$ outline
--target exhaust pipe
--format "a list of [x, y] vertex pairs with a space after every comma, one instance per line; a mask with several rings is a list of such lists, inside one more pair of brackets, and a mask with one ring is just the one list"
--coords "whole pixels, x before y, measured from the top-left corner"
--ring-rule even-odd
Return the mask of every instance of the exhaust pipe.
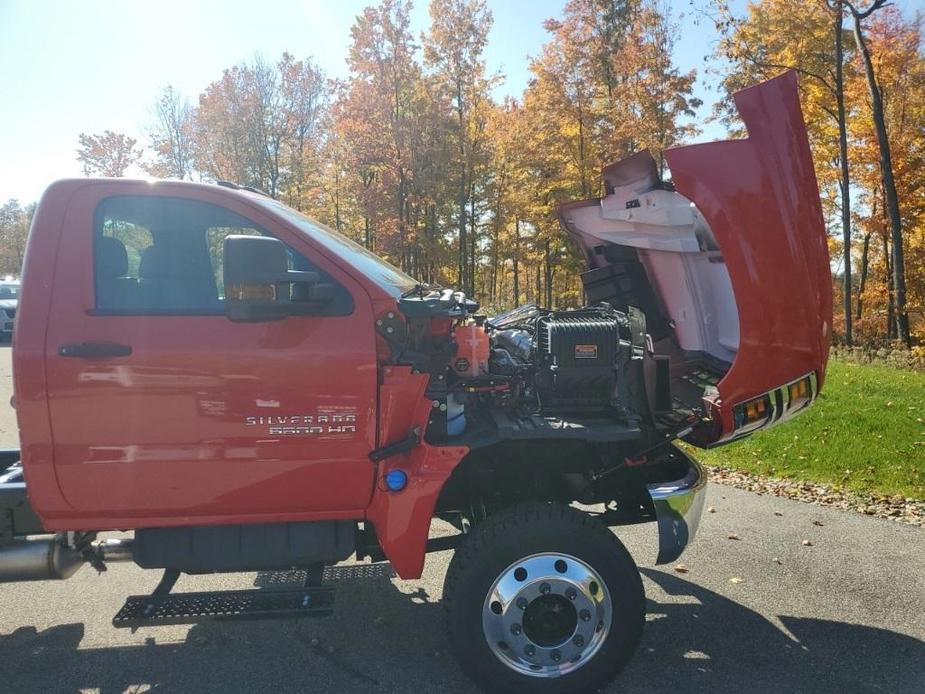
[[36, 539], [15, 541], [8, 545], [0, 546], [0, 582], [10, 582], [69, 578], [83, 565], [84, 559], [81, 552], [66, 545], [64, 535], [57, 535], [51, 539]]
[[21, 539], [7, 545], [0, 546], [0, 583], [41, 580], [60, 580], [69, 578], [85, 563], [90, 562], [101, 571], [106, 569], [101, 565], [112, 562], [133, 561], [133, 547], [134, 543], [132, 539], [110, 539], [97, 541], [88, 546], [89, 551], [81, 551], [67, 545], [66, 534], [59, 534], [52, 538]]
[[134, 539], [114, 539], [100, 540], [92, 543], [92, 548], [97, 557], [104, 563], [133, 561]]

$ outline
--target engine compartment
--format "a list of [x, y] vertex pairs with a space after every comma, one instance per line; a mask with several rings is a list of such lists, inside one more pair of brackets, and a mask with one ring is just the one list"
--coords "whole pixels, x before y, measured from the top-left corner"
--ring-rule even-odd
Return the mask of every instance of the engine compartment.
[[582, 437], [590, 441], [633, 441], [637, 452], [682, 435], [694, 444], [709, 445], [718, 438], [716, 422], [711, 420], [718, 398], [718, 384], [736, 359], [739, 347], [739, 316], [728, 270], [713, 232], [698, 208], [659, 177], [655, 161], [646, 151], [603, 169], [606, 193], [602, 198], [563, 204], [559, 211], [561, 225], [583, 253], [588, 269], [581, 274], [586, 306], [558, 311], [529, 304], [493, 317], [477, 315], [478, 304], [457, 292], [419, 286], [398, 302], [408, 325], [389, 320], [379, 329], [399, 363], [409, 363], [433, 376], [428, 392], [434, 406], [426, 434], [432, 441], [459, 440], [470, 446], [503, 439]]
[[522, 407], [543, 414], [580, 414], [595, 415], [618, 414], [622, 408], [621, 397], [624, 393], [625, 369], [631, 353], [631, 339], [629, 321], [626, 313], [604, 306], [568, 311], [542, 310], [532, 305], [525, 309], [503, 314], [487, 321], [486, 338], [491, 346], [487, 374], [493, 379], [509, 379], [508, 397], [498, 402], [502, 407]]
[[379, 332], [392, 347], [393, 359], [432, 374], [426, 394], [432, 405], [425, 437], [429, 442], [456, 444], [479, 448], [507, 440], [548, 439], [625, 444], [639, 453], [683, 433], [699, 421], [700, 414], [672, 403], [669, 360], [655, 353], [645, 314], [634, 306], [621, 310], [605, 302], [577, 309], [551, 310], [529, 304], [493, 317], [477, 314], [477, 305], [458, 293], [423, 289], [399, 301], [404, 320], [396, 316], [376, 322]]

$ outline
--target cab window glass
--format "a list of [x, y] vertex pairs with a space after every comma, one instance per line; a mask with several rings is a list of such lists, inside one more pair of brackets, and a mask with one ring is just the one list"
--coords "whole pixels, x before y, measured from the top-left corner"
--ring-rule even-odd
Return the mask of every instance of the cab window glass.
[[[211, 314], [224, 312], [223, 264], [222, 260], [224, 239], [230, 235], [269, 235], [249, 220], [222, 207], [190, 199], [147, 196], [120, 196], [105, 199], [98, 208], [94, 243], [96, 308], [103, 311], [132, 314]], [[341, 315], [352, 311], [352, 300], [346, 289], [338, 287], [338, 300], [318, 311], [324, 315]], [[290, 268], [318, 270], [301, 255], [289, 249]]]

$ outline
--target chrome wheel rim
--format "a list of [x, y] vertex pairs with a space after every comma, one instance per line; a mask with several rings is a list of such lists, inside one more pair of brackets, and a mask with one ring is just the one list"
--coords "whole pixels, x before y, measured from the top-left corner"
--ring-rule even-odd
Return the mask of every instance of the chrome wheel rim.
[[612, 624], [612, 602], [608, 589], [598, 573], [585, 562], [570, 555], [555, 553], [543, 553], [528, 556], [508, 566], [494, 581], [484, 601], [482, 618], [483, 632], [489, 648], [504, 665], [522, 674], [543, 678], [560, 677], [581, 667], [592, 659], [607, 638]]

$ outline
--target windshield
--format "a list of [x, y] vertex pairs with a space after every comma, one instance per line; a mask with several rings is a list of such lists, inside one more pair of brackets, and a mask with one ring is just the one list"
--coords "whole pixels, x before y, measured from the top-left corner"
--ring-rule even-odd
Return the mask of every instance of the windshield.
[[14, 299], [18, 298], [19, 289], [19, 285], [0, 285], [0, 299]]
[[275, 211], [334, 254], [342, 258], [390, 294], [396, 297], [415, 287], [419, 283], [415, 279], [344, 235], [272, 199], [263, 199], [259, 202], [272, 207]]

